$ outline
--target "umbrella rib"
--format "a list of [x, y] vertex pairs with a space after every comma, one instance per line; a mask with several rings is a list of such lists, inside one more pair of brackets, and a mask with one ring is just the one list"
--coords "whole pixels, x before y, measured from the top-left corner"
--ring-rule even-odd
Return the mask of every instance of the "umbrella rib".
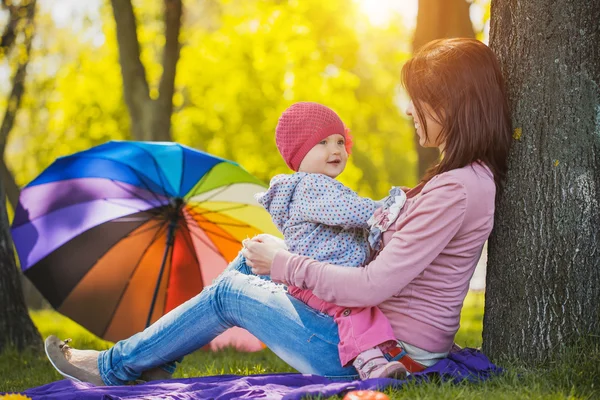
[[125, 217], [120, 217], [112, 220], [111, 222], [131, 222], [148, 221], [152, 219], [150, 218], [143, 218]]
[[[166, 196], [168, 196], [166, 193], [166, 187], [165, 182], [163, 182], [161, 171], [162, 171], [159, 166], [153, 154], [146, 149], [137, 145], [136, 143], [132, 142], [131, 142], [134, 146], [140, 149], [149, 155], [149, 156], [152, 160], [155, 167], [158, 175], [160, 179], [161, 187], [165, 193]], [[175, 197], [178, 193], [174, 193]], [[175, 190], [175, 187], [171, 189]]]
[[102, 336], [105, 336], [106, 332], [110, 326], [118, 309], [123, 298], [128, 289], [132, 277], [138, 269], [141, 262], [149, 248], [153, 245], [160, 235], [163, 229], [167, 227], [166, 221], [164, 221], [163, 226], [158, 229], [154, 236], [146, 248], [142, 253], [131, 273], [127, 282], [121, 293], [114, 309], [111, 316], [108, 320], [109, 321], [102, 334]]
[[[218, 232], [202, 228], [203, 231], [210, 233], [218, 237], [222, 238], [231, 242], [241, 244], [241, 241], [238, 240], [232, 237], [228, 237]], [[202, 238], [192, 230], [191, 230], [190, 231], [195, 237]]]
[[217, 222], [207, 221], [205, 222], [198, 222], [198, 224], [208, 223], [219, 226], [227, 226], [245, 228], [250, 228], [254, 227], [248, 224], [240, 224], [221, 222]]
[[[156, 303], [160, 289], [161, 282], [165, 279], [166, 289], [168, 291], [169, 276], [163, 276], [172, 270], [172, 264], [174, 244], [177, 226], [172, 227], [170, 223], [169, 223], [167, 235], [167, 240], [161, 261], [161, 265], [154, 290], [150, 307], [145, 326], [147, 328], [150, 324], [154, 311], [159, 305]], [[159, 319], [164, 313], [167, 293], [165, 293], [165, 302], [161, 310], [159, 310], [160, 314]], [[170, 266], [169, 270], [166, 269], [167, 265], [167, 256], [168, 258], [168, 265]]]
[[208, 202], [209, 201], [216, 196], [222, 193], [234, 184], [226, 184], [228, 185], [224, 185], [217, 189], [220, 191], [215, 192], [215, 193], [206, 199], [204, 199], [200, 201], [194, 201], [200, 204], [204, 202]]
[[[160, 202], [160, 198], [157, 195], [155, 191], [151, 190], [147, 184], [142, 177], [146, 177], [147, 179], [152, 180], [150, 178], [142, 174], [137, 170], [131, 166], [121, 161], [109, 158], [94, 156], [94, 154], [87, 155], [89, 156], [83, 155], [79, 157], [84, 158], [95, 158], [117, 163], [122, 165], [132, 171], [144, 186], [144, 188], [154, 196], [156, 200]], [[166, 197], [169, 196], [165, 193], [162, 194]]]
[[207, 177], [210, 173], [215, 167], [215, 166], [220, 164], [222, 162], [219, 162], [211, 167], [210, 169], [206, 171], [204, 175], [200, 178], [196, 184], [192, 189], [192, 190], [195, 188], [200, 188], [205, 180], [207, 179]]
[[155, 229], [161, 225], [166, 223], [166, 220], [158, 220], [156, 223], [141, 230], [134, 232], [136, 233], [131, 233], [125, 236], [124, 237], [124, 238], [129, 237], [134, 237], [136, 236], [152, 230]]
[[[207, 246], [208, 248], [221, 257], [226, 260], [226, 257], [220, 250], [212, 241], [208, 240], [196, 233], [191, 229], [187, 226], [186, 228], [190, 234]], [[240, 242], [236, 240], [235, 244], [236, 243], [240, 244]], [[198, 265], [200, 265], [199, 259], [198, 261]]]
[[[224, 211], [228, 211], [245, 208], [250, 206], [246, 204], [242, 204], [234, 207], [225, 208], [217, 210], [207, 210], [203, 208], [203, 210], [206, 210], [206, 212], [195, 213], [194, 215], [199, 216], [209, 214], [220, 213]], [[188, 207], [193, 211], [197, 208], [202, 208], [199, 206], [190, 206], [188, 203]]]
[[[188, 226], [187, 228], [191, 235], [192, 235], [196, 238], [202, 242], [214, 251], [222, 256], [223, 256], [215, 245], [211, 242], [207, 242], [204, 237], [203, 237], [194, 231], [194, 229], [189, 228], [189, 224], [188, 217], [184, 212], [184, 219], [185, 217], [187, 224], [188, 222]], [[195, 224], [196, 221], [192, 219], [192, 220]], [[200, 229], [205, 230], [199, 227], [197, 228]]]
[[184, 175], [185, 169], [185, 155], [184, 148], [180, 145], [178, 145], [178, 147], [181, 152], [181, 178], [179, 187], [177, 192], [178, 194], [182, 192], [185, 174]]
[[[202, 227], [202, 228], [198, 226], [198, 228], [204, 231], [209, 233], [214, 234], [214, 235], [230, 241], [236, 243], [241, 244], [241, 241], [238, 240], [234, 238], [230, 235], [230, 237], [228, 237], [218, 232], [213, 231]], [[190, 229], [190, 232], [196, 236], [197, 237], [199, 237], [194, 231]], [[192, 221], [196, 222], [195, 220]]]
[[[113, 199], [105, 198], [103, 200], [108, 203], [117, 205], [129, 208], [138, 212], [144, 212], [149, 210], [145, 210], [134, 207], [130, 205], [120, 203], [115, 200], [117, 199]], [[150, 204], [152, 203], [147, 203]]]
[[[113, 183], [130, 194], [134, 196], [134, 197], [146, 202], [149, 204], [153, 204], [147, 199], [136, 193], [128, 188], [124, 185], [124, 182], [118, 181], [114, 179], [110, 179]], [[152, 191], [148, 190], [150, 194], [154, 195], [156, 200], [159, 200]]]
[[[190, 242], [191, 238], [186, 235], [182, 232], [182, 236], [184, 237], [184, 241], [189, 250], [192, 254], [197, 264], [199, 269], [201, 269], [201, 265], [199, 260], [197, 256], [196, 250], [192, 243]], [[183, 232], [184, 230], [191, 235], [189, 228], [186, 225], [183, 220], [179, 220], [177, 225], [180, 225]], [[204, 281], [202, 280], [202, 276], [200, 273], [200, 277], [202, 282], [202, 287], [204, 287]]]
[[[39, 215], [34, 218], [30, 219], [26, 222], [30, 224], [40, 219], [44, 218], [53, 213], [67, 209], [67, 208], [92, 202], [100, 200], [106, 201], [108, 199], [93, 199], [93, 200], [82, 202], [72, 204], [68, 204], [67, 206], [54, 209], [50, 212], [46, 214]], [[148, 210], [139, 210], [130, 206], [126, 206], [136, 211], [137, 213], [144, 212], [152, 213], [152, 209]], [[109, 222], [117, 220], [124, 217], [116, 217], [104, 222]], [[139, 220], [133, 219], [130, 221], [137, 221]], [[25, 225], [23, 224], [18, 227]], [[155, 215], [160, 215], [159, 213]]]
[[188, 205], [190, 204], [188, 202], [186, 209], [187, 207], [187, 211], [191, 214], [189, 215], [196, 216], [200, 216], [200, 214], [194, 211], [196, 207]]
[[[190, 234], [207, 246], [211, 250], [224, 258], [226, 258], [225, 257], [218, 248], [218, 247], [214, 245], [211, 241], [207, 241], [205, 238], [198, 234], [194, 232], [192, 231], [194, 230], [189, 230]], [[239, 243], [241, 242], [235, 241], [235, 243]]]
[[[239, 227], [246, 228], [244, 227], [252, 228], [253, 226], [249, 224], [239, 224], [224, 222], [219, 222], [207, 220], [205, 221], [198, 221], [194, 219], [196, 223], [196, 224], [209, 223], [215, 225], [230, 226], [235, 227]], [[205, 215], [203, 214], [194, 213], [192, 210], [188, 210], [190, 216], [195, 217]]]

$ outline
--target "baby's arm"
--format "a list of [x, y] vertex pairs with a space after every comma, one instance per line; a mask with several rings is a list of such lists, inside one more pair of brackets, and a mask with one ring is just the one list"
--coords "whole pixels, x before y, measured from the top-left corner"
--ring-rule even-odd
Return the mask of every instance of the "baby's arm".
[[341, 226], [347, 228], [369, 228], [368, 221], [378, 206], [374, 200], [362, 197], [336, 180], [322, 174], [308, 174], [299, 182], [295, 191], [293, 200], [295, 208], [299, 211], [301, 218], [307, 221], [325, 224], [331, 226]]

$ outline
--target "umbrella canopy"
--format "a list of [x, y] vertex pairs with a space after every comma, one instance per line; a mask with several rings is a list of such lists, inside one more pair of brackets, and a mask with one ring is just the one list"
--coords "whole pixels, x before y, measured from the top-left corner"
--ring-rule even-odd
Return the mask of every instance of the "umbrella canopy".
[[[97, 335], [111, 341], [117, 341], [142, 330], [149, 324], [198, 293], [216, 277], [239, 252], [242, 240], [262, 232], [278, 234], [269, 214], [254, 200], [254, 194], [264, 190], [265, 185], [235, 163], [174, 143], [112, 141], [79, 153], [58, 159], [22, 190], [12, 227], [12, 233], [23, 271], [55, 309], [71, 318]], [[237, 344], [244, 348], [245, 337], [238, 336]], [[245, 347], [257, 348], [255, 343]], [[230, 337], [236, 345], [236, 336]]]

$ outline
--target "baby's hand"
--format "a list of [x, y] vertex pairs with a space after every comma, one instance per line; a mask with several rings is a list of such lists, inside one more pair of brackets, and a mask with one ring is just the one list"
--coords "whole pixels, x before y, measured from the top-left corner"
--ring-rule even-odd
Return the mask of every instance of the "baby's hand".
[[246, 259], [247, 264], [252, 268], [252, 272], [258, 275], [269, 275], [274, 257], [279, 250], [287, 250], [287, 247], [284, 241], [271, 235], [265, 234], [260, 234], [250, 240], [246, 239], [242, 242], [243, 246], [242, 253]]

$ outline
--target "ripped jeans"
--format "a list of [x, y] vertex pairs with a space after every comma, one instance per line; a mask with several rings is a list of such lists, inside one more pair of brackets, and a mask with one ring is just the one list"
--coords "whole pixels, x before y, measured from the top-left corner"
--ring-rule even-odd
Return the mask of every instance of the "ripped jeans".
[[100, 353], [98, 364], [101, 377], [107, 385], [121, 385], [139, 378], [143, 371], [159, 366], [169, 372], [175, 371], [175, 361], [181, 361], [184, 356], [202, 347], [230, 327], [236, 326], [246, 329], [264, 343], [284, 361], [302, 373], [315, 374], [337, 379], [358, 379], [355, 367], [341, 367], [338, 351], [338, 328], [332, 317], [311, 308], [302, 302], [288, 295], [284, 286], [270, 281], [268, 277], [259, 277], [252, 274], [243, 257], [239, 255], [213, 283], [199, 294], [168, 313], [143, 331], [117, 343], [110, 349]]

